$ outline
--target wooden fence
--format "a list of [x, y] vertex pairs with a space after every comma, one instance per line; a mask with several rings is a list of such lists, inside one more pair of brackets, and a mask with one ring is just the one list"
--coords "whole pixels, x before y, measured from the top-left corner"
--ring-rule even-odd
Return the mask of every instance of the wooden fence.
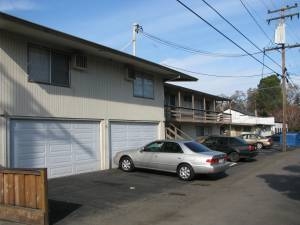
[[48, 208], [47, 185], [47, 169], [34, 169], [30, 170], [26, 169], [10, 169], [2, 168], [0, 171], [0, 219], [22, 223], [36, 225], [48, 225]]

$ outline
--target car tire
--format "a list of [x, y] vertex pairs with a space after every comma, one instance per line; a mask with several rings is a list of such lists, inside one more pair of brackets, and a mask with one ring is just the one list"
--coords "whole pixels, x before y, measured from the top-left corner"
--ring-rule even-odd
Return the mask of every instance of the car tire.
[[263, 148], [263, 144], [261, 143], [259, 141], [256, 145], [257, 150], [261, 150]]
[[177, 169], [177, 173], [179, 178], [182, 180], [186, 181], [190, 181], [194, 178], [195, 174], [193, 168], [188, 164], [180, 164]]
[[133, 171], [134, 169], [135, 168], [131, 158], [127, 156], [125, 156], [121, 158], [119, 162], [119, 167], [122, 171], [129, 172]]
[[230, 161], [233, 162], [238, 162], [240, 160], [240, 156], [239, 153], [234, 151], [235, 152], [231, 152], [228, 156]]

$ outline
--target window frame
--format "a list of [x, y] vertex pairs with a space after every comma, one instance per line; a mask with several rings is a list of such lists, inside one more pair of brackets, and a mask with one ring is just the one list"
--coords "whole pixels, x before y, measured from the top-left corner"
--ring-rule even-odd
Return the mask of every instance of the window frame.
[[[161, 149], [162, 153], [173, 154], [183, 154], [184, 152], [180, 145], [178, 143], [172, 142], [165, 142], [162, 147]], [[166, 148], [168, 144], [172, 144], [177, 146], [176, 147], [180, 149], [180, 152], [174, 152], [166, 151]]]
[[[69, 54], [66, 52], [48, 47], [42, 45], [30, 43], [28, 43], [27, 46], [27, 73], [28, 77], [27, 81], [31, 83], [37, 83], [47, 85], [70, 88], [71, 86], [71, 73], [70, 54]], [[30, 58], [29, 56], [30, 48], [37, 48], [47, 50], [49, 53], [49, 82], [35, 81], [37, 80], [30, 79]], [[67, 85], [54, 83], [52, 81], [52, 53], [60, 54], [63, 55], [68, 58], [68, 83]]]
[[[150, 99], [154, 100], [155, 98], [155, 86], [154, 88], [155, 84], [155, 80], [153, 76], [137, 72], [135, 76], [135, 78], [132, 83], [133, 85], [133, 97], [139, 98]], [[151, 97], [149, 97], [145, 96], [144, 80], [146, 80], [144, 79], [151, 80], [153, 85], [152, 84], [153, 88], [152, 86], [152, 92], [153, 96]], [[142, 91], [143, 93], [141, 97], [141, 95], [137, 95], [135, 92], [135, 83], [134, 83], [137, 77], [142, 79]]]
[[[152, 142], [143, 147], [142, 151], [143, 150], [145, 152], [153, 153], [157, 153], [162, 152], [162, 149], [165, 143], [162, 141], [156, 141]], [[160, 145], [162, 146], [158, 147], [159, 151], [148, 151], [149, 147], [150, 146], [154, 144], [162, 144]]]

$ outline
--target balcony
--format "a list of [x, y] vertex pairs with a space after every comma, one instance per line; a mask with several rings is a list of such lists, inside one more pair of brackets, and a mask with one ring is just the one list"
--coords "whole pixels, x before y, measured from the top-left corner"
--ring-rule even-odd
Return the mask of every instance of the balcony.
[[188, 122], [201, 123], [222, 124], [230, 124], [231, 122], [231, 114], [221, 112], [217, 112], [205, 110], [201, 110], [182, 107], [170, 106], [165, 106], [165, 112], [166, 120], [172, 122]]

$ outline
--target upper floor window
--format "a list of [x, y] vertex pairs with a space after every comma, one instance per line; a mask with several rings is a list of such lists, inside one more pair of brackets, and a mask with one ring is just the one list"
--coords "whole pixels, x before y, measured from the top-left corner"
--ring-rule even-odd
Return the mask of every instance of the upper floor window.
[[140, 97], [153, 99], [154, 97], [154, 80], [151, 78], [147, 76], [140, 75], [136, 75], [135, 80], [134, 78], [133, 93], [135, 97]]
[[28, 72], [30, 81], [48, 84], [67, 87], [69, 86], [69, 56], [59, 52], [54, 51], [50, 49], [33, 45], [28, 46]]

